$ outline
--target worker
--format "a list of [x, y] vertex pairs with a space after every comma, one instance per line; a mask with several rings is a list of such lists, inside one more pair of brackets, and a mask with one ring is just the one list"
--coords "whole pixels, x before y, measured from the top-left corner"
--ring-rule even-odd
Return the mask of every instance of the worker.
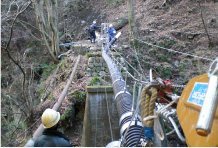
[[[96, 21], [93, 21], [93, 24], [89, 27], [90, 39], [91, 43], [95, 43], [96, 38], [95, 29], [102, 28], [100, 26], [96, 26]], [[91, 40], [94, 39], [94, 41]]]
[[108, 35], [109, 33], [109, 42], [113, 39], [115, 34], [116, 34], [116, 30], [114, 29], [112, 24], [109, 24]]
[[58, 129], [60, 126], [60, 113], [55, 111], [55, 110], [48, 108], [43, 113], [41, 118], [43, 126], [45, 129], [41, 136], [35, 141], [34, 146], [35, 147], [72, 147], [72, 146], [69, 141], [65, 136], [64, 134], [58, 131]]

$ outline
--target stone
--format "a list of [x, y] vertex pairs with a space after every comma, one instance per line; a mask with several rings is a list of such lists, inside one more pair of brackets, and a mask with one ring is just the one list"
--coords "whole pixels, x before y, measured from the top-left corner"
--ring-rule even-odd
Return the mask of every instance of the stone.
[[211, 23], [217, 23], [217, 19], [213, 18], [212, 20], [211, 18]]
[[100, 67], [99, 63], [94, 63], [94, 67]]
[[90, 68], [94, 68], [94, 64], [89, 64], [88, 67]]
[[95, 62], [95, 58], [94, 57], [90, 57], [88, 61], [88, 64], [93, 63]]
[[72, 50], [73, 50], [75, 55], [85, 55], [88, 50], [87, 51], [88, 45], [77, 44], [73, 44], [75, 45], [72, 45]]
[[179, 61], [175, 60], [177, 61], [173, 62], [173, 66], [176, 68], [179, 68]]
[[94, 47], [90, 47], [90, 51], [95, 51], [97, 49]]
[[94, 62], [99, 63], [100, 62], [100, 58], [97, 58], [96, 56], [96, 61]]
[[83, 20], [82, 19], [81, 24], [85, 24], [87, 22]]
[[123, 64], [124, 64], [125, 60], [124, 62], [124, 58], [121, 57], [120, 59], [120, 63]]
[[91, 75], [91, 73], [88, 73], [84, 76], [90, 77]]
[[110, 71], [107, 69], [105, 69], [105, 72], [108, 73]]
[[92, 68], [91, 72], [92, 70], [92, 72], [96, 72], [96, 67], [93, 67], [95, 68]]
[[189, 39], [190, 40], [191, 40], [200, 35], [202, 34], [200, 33], [189, 33], [185, 32], [171, 31], [171, 34], [178, 39], [185, 40]]
[[29, 55], [33, 53], [33, 48], [28, 48], [24, 51], [24, 55]]
[[100, 58], [100, 62], [102, 63], [106, 63], [105, 62], [103, 58]]
[[106, 74], [106, 72], [102, 71], [100, 71], [99, 74], [99, 76], [105, 76]]
[[96, 70], [98, 72], [100, 72], [101, 71], [101, 67], [97, 67]]
[[128, 24], [128, 16], [125, 16], [118, 18], [114, 20], [112, 24], [114, 29], [117, 30], [121, 29], [122, 28]]
[[92, 69], [91, 68], [87, 68], [87, 72], [91, 72]]
[[96, 72], [93, 72], [92, 75], [94, 77], [98, 75]]

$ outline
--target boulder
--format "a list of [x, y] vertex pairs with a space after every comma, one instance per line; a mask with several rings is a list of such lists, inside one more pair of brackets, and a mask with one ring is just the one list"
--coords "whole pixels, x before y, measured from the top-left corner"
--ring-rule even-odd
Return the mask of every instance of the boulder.
[[117, 30], [118, 30], [122, 28], [126, 25], [128, 24], [128, 16], [124, 16], [119, 18], [118, 18], [112, 21], [114, 22], [110, 23], [112, 24], [114, 29]]

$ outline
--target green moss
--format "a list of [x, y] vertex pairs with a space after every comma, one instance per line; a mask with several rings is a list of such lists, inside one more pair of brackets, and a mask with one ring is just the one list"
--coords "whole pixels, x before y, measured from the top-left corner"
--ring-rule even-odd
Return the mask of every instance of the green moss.
[[62, 121], [66, 119], [71, 116], [72, 109], [71, 108], [67, 108], [67, 109], [64, 113], [63, 115], [62, 113], [61, 119]]
[[97, 85], [95, 84], [100, 83], [100, 78], [98, 76], [94, 77], [90, 82], [89, 80], [88, 85]]
[[76, 91], [78, 90], [74, 91], [74, 93], [73, 93], [75, 98], [80, 100], [84, 100], [86, 97], [86, 93], [84, 91], [84, 93], [80, 91]]

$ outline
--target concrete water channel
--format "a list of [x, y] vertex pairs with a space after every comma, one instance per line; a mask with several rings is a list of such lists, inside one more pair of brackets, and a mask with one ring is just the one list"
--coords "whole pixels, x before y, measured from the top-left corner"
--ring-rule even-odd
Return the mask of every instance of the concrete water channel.
[[120, 135], [119, 120], [116, 105], [114, 98], [113, 87], [111, 86], [88, 86], [86, 89], [87, 95], [86, 102], [84, 119], [83, 128], [82, 142], [81, 145], [83, 147], [104, 147], [110, 142], [115, 140], [120, 139]]

